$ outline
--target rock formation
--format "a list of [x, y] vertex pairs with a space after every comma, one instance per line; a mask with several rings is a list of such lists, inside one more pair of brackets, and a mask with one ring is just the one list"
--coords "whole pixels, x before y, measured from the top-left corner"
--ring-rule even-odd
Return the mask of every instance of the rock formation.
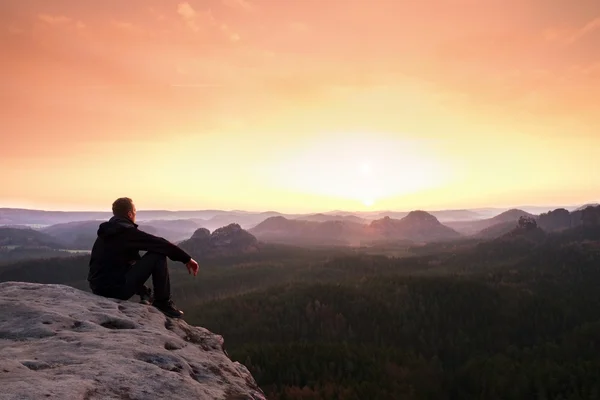
[[231, 224], [216, 230], [211, 234], [206, 228], [201, 228], [194, 232], [191, 238], [180, 243], [181, 247], [195, 256], [199, 258], [207, 258], [223, 256], [230, 256], [258, 252], [259, 248], [258, 240], [251, 234], [247, 231], [243, 229], [237, 224]]
[[223, 349], [223, 338], [203, 328], [189, 326], [185, 321], [169, 319], [152, 307], [126, 301], [117, 301], [100, 297], [67, 286], [9, 282], [0, 284], [0, 398], [7, 400], [48, 399], [94, 400], [98, 399], [152, 399], [265, 400], [264, 395], [247, 369], [242, 365], [229, 359]]
[[405, 217], [399, 220], [386, 217], [378, 220], [372, 221], [368, 228], [371, 235], [376, 235], [388, 239], [405, 239], [417, 242], [425, 242], [449, 240], [459, 238], [460, 234], [439, 222], [435, 216], [423, 211], [412, 211]]

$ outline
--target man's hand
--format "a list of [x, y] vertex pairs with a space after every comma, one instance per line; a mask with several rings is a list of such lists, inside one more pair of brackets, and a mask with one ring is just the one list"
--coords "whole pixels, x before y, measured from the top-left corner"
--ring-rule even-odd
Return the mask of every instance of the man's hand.
[[186, 265], [189, 274], [193, 274], [195, 276], [197, 275], [199, 267], [198, 263], [193, 259], [190, 259], [190, 260]]

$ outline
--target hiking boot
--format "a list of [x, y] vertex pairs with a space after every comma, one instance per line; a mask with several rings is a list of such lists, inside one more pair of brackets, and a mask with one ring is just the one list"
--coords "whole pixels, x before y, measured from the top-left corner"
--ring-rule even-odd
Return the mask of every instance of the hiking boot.
[[153, 302], [152, 289], [148, 288], [146, 292], [141, 294], [140, 295], [140, 304], [151, 305]]
[[153, 306], [159, 310], [164, 314], [169, 317], [174, 318], [181, 318], [184, 314], [182, 310], [177, 309], [175, 305], [172, 300], [168, 300], [170, 301], [162, 302], [155, 302], [154, 301]]

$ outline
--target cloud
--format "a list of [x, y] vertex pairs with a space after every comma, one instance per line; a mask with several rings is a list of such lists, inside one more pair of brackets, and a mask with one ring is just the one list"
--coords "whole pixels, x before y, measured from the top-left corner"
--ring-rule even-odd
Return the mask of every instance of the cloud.
[[575, 31], [569, 39], [569, 43], [572, 43], [593, 32], [600, 29], [600, 17], [598, 17], [593, 20], [589, 22], [581, 28]]
[[253, 11], [255, 10], [255, 6], [248, 0], [222, 0], [222, 3], [226, 6], [233, 9], [240, 9], [246, 11]]
[[180, 3], [177, 10], [178, 14], [182, 16], [184, 19], [188, 20], [192, 20], [196, 17], [196, 13], [192, 6], [188, 3], [186, 2], [184, 3]]
[[241, 40], [240, 35], [232, 30], [228, 25], [220, 23], [217, 21], [210, 10], [199, 12], [194, 9], [189, 3], [185, 2], [179, 4], [177, 10], [178, 13], [190, 29], [194, 32], [198, 32], [201, 26], [207, 26], [213, 29], [219, 30], [226, 36], [229, 41], [234, 43]]
[[587, 23], [583, 26], [577, 29], [550, 29], [545, 31], [544, 34], [545, 38], [550, 41], [557, 42], [565, 44], [572, 44], [580, 40], [584, 37], [600, 29], [600, 16]]
[[232, 31], [230, 27], [229, 26], [225, 24], [221, 24], [220, 29], [231, 42], [236, 43], [234, 42], [238, 42], [242, 39], [241, 38], [236, 32]]
[[[190, 29], [195, 32], [197, 32], [201, 29], [198, 23], [198, 18], [200, 15], [189, 3], [185, 2], [178, 5], [177, 12], [182, 18]], [[203, 19], [207, 19], [209, 23], [214, 24], [214, 18], [210, 12], [202, 14]]]
[[114, 20], [110, 22], [113, 26], [121, 30], [128, 32], [137, 34], [141, 34], [146, 33], [144, 29], [130, 22], [124, 21]]
[[38, 14], [38, 19], [43, 22], [53, 25], [67, 24], [73, 21], [72, 20], [72, 19], [65, 16], [59, 15], [61, 16], [56, 16], [45, 14], [40, 14], [39, 16]]

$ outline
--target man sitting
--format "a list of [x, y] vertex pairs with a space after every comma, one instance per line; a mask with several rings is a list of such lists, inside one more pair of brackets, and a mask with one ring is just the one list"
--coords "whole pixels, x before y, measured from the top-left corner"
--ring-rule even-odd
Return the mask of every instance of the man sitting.
[[[88, 282], [93, 293], [101, 296], [127, 300], [135, 294], [140, 295], [142, 303], [151, 304], [169, 317], [180, 318], [184, 313], [176, 307], [172, 301], [167, 258], [184, 263], [189, 273], [196, 276], [199, 268], [198, 263], [182, 249], [165, 239], [141, 231], [135, 223], [137, 209], [130, 198], [119, 198], [112, 204], [113, 217], [107, 222], [101, 223], [97, 232], [98, 236], [93, 247], [89, 264]], [[154, 291], [154, 296], [152, 299], [151, 290], [144, 284], [151, 275]], [[147, 251], [144, 256], [140, 257], [139, 251]]]

